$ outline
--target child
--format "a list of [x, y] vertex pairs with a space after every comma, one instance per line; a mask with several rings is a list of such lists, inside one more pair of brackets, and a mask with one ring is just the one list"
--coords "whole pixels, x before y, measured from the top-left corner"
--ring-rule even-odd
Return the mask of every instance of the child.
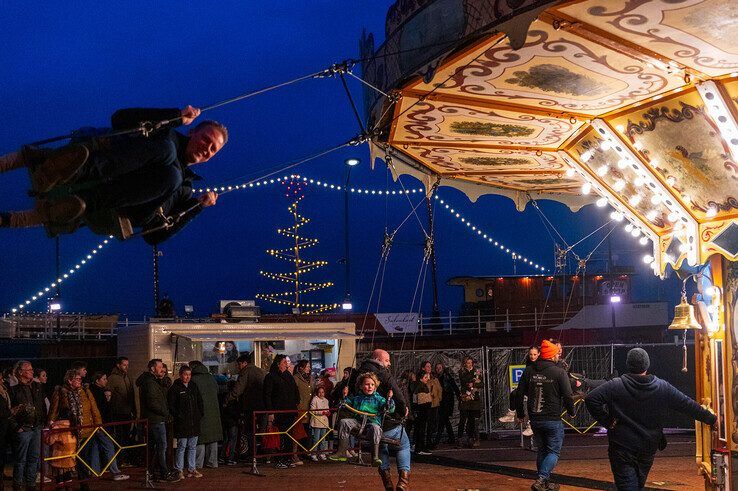
[[314, 390], [314, 396], [310, 402], [310, 425], [313, 447], [320, 441], [319, 450], [322, 451], [319, 455], [313, 454], [310, 455], [311, 460], [316, 461], [320, 458], [320, 460], [327, 460], [324, 451], [327, 450], [327, 441], [324, 437], [329, 427], [328, 417], [330, 416], [329, 405], [324, 386], [320, 385]]
[[[380, 383], [375, 373], [364, 373], [357, 378], [357, 387], [361, 390], [358, 395], [348, 397], [348, 387], [343, 388], [343, 403], [359, 411], [375, 414], [371, 417], [368, 417], [366, 429], [372, 436], [372, 464], [378, 468], [382, 463], [379, 457], [379, 446], [383, 433], [380, 423], [379, 413], [386, 408], [388, 412], [394, 412], [395, 404], [392, 398], [392, 390], [389, 391], [387, 400], [375, 392]], [[339, 423], [339, 444], [337, 452], [329, 458], [332, 460], [346, 461], [346, 454], [351, 430], [360, 426], [360, 419], [365, 416], [355, 414], [350, 418], [342, 418]]]

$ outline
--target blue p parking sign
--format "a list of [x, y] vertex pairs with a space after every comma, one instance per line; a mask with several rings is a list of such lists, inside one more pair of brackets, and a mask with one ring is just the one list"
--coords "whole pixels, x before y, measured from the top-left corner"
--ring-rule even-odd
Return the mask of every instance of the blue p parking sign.
[[511, 391], [515, 389], [518, 385], [524, 371], [526, 367], [525, 365], [509, 365], [509, 383]]

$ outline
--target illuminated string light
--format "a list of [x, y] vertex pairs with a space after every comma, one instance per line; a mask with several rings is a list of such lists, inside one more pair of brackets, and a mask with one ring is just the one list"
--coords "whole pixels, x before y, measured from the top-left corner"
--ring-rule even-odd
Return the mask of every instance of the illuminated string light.
[[[35, 294], [30, 295], [23, 301], [18, 303], [17, 307], [11, 308], [11, 313], [23, 312], [30, 305], [34, 302], [45, 297], [44, 293], [48, 293], [53, 289], [70, 278], [71, 275], [75, 275], [84, 265], [88, 264], [99, 251], [109, 244], [108, 239], [104, 239], [86, 254], [75, 264], [69, 268], [68, 272], [50, 282], [45, 286], [40, 288]], [[114, 238], [113, 236], [109, 236], [109, 240]]]
[[457, 218], [471, 230], [476, 233], [475, 235], [480, 236], [491, 245], [508, 254], [514, 259], [522, 262], [541, 272], [546, 272], [548, 270], [534, 261], [529, 259], [515, 251], [510, 250], [509, 248], [497, 241], [485, 232], [479, 227], [473, 224], [468, 220], [460, 215], [457, 211], [436, 194], [434, 197], [443, 208], [453, 217]]

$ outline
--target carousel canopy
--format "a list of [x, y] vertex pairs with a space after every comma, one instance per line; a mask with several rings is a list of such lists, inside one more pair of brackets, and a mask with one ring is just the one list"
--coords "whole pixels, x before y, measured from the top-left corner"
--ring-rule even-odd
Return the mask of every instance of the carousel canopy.
[[738, 259], [738, 2], [727, 0], [596, 0], [564, 2], [449, 0], [410, 2], [399, 0], [388, 13], [386, 42], [375, 52], [371, 35], [363, 39], [363, 52], [376, 55], [362, 66], [365, 79], [388, 96], [369, 90], [366, 99], [374, 153], [381, 158], [391, 155], [393, 170], [459, 188], [473, 199], [488, 192], [512, 197], [521, 209], [530, 199], [554, 199], [575, 210], [588, 203], [610, 204], [614, 219], [628, 221], [653, 244], [653, 268], [662, 274], [668, 264], [677, 269], [684, 260], [695, 266], [716, 252], [732, 260]]

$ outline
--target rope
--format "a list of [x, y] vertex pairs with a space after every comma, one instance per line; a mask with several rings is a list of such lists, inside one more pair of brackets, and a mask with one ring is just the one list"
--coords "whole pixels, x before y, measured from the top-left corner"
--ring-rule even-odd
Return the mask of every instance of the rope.
[[[340, 80], [345, 91], [354, 114], [356, 118], [362, 134], [366, 134], [366, 130], [353, 98], [351, 94], [345, 79], [343, 72], [339, 72]], [[347, 73], [351, 73], [347, 71]]]
[[347, 69], [346, 74], [352, 77], [380, 94], [388, 98], [390, 98], [391, 97], [380, 89], [356, 75], [349, 70], [348, 71]]
[[[558, 236], [565, 245], [569, 248], [571, 248], [567, 242], [561, 234], [542, 211], [539, 206], [536, 200], [531, 200], [531, 202], [536, 210], [537, 210], [541, 217], [551, 228]], [[528, 195], [529, 200], [531, 195]], [[550, 236], [550, 231], [549, 234]]]
[[[428, 234], [421, 220], [416, 211], [419, 205], [413, 206], [403, 182], [398, 178], [397, 180], [402, 188], [409, 204], [411, 208], [411, 213], [415, 216], [422, 231], [426, 239], [428, 238]], [[392, 167], [397, 175], [397, 170], [392, 159], [391, 155], [387, 154], [385, 156], [385, 161], [387, 165]]]

